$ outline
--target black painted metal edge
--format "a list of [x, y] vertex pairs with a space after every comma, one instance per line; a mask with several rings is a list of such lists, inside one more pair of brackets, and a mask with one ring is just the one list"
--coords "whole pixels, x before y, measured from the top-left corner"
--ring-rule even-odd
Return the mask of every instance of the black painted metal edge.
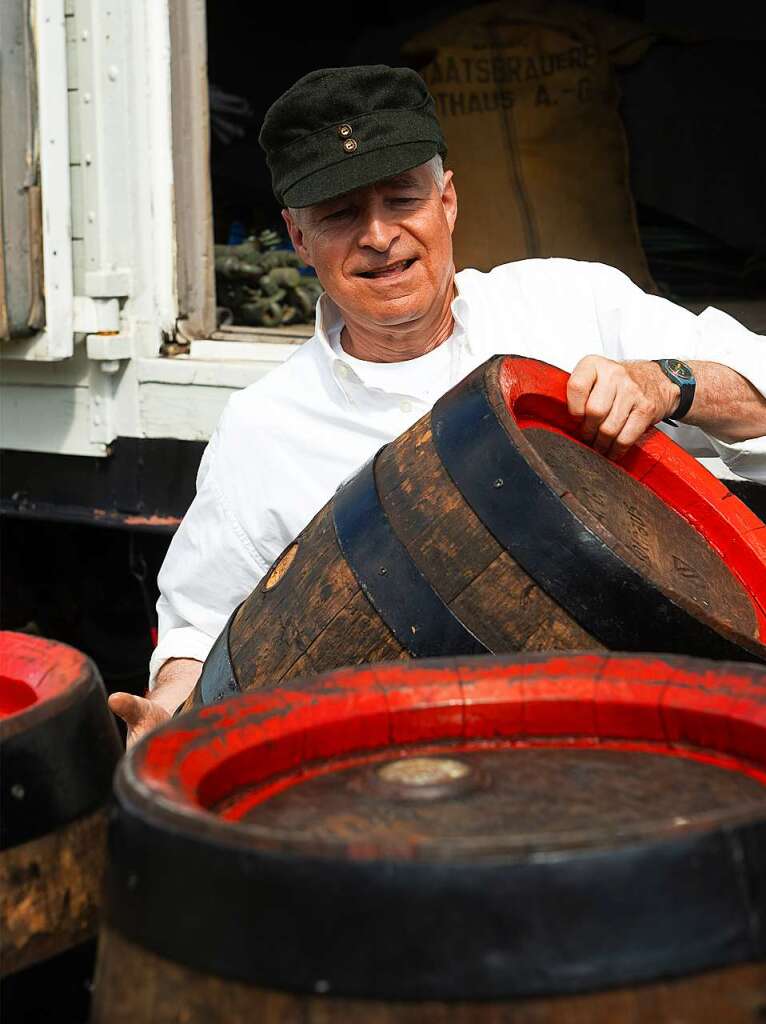
[[766, 908], [766, 822], [760, 821], [605, 849], [562, 851], [551, 857], [503, 858], [471, 864], [322, 859], [271, 853], [225, 844], [220, 834], [204, 837], [179, 815], [162, 818], [133, 799], [120, 771], [110, 829], [106, 921], [126, 939], [169, 960], [206, 973], [270, 988], [368, 998], [458, 1000], [577, 993], [679, 976], [764, 957], [763, 919]]
[[0, 516], [67, 522], [173, 534], [194, 497], [196, 476], [205, 445], [203, 441], [182, 441], [171, 438], [141, 438], [119, 437], [110, 443], [106, 457], [84, 456], [1, 450], [3, 471], [0, 477]]
[[[231, 626], [241, 606], [240, 604], [232, 613], [205, 660], [200, 677], [194, 689], [193, 703], [207, 705], [241, 693], [241, 687], [230, 655], [229, 640]], [[181, 711], [179, 707], [177, 714]]]
[[377, 454], [348, 482], [337, 491], [332, 501], [332, 515], [338, 545], [366, 597], [401, 645], [415, 658], [445, 655], [465, 655], [491, 652], [459, 619], [442, 600], [419, 569], [394, 531], [378, 495], [374, 468]]
[[103, 688], [99, 680], [93, 676], [81, 694], [58, 713], [52, 703], [51, 714], [6, 738], [0, 745], [0, 849], [7, 849], [40, 837], [93, 812], [108, 802], [115, 767], [124, 752], [115, 721], [107, 705]]
[[758, 651], [730, 640], [686, 611], [621, 558], [605, 541], [585, 525], [526, 461], [493, 409], [486, 392], [486, 367], [481, 367], [435, 403], [431, 416], [433, 443], [446, 472], [487, 529], [543, 590], [597, 640], [614, 650], [668, 652], [735, 661], [766, 662]]

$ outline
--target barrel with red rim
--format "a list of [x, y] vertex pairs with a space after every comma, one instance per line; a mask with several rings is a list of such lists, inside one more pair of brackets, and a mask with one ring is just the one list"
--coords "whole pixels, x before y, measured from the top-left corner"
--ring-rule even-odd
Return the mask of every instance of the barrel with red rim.
[[182, 1010], [188, 1023], [225, 1019], [424, 1020], [426, 1002], [436, 1021], [709, 1020], [748, 1021], [765, 979], [763, 922], [766, 905], [766, 671], [756, 666], [673, 657], [583, 653], [412, 662], [338, 671], [311, 682], [236, 697], [178, 718], [132, 749], [116, 776], [116, 810], [111, 829], [106, 911], [96, 983], [95, 1022], [169, 1022]]
[[105, 805], [110, 793], [112, 773], [123, 750], [118, 731], [106, 704], [104, 688], [94, 664], [81, 653], [65, 645], [30, 635], [0, 631], [0, 893], [0, 957], [3, 975], [13, 973], [83, 942], [96, 933], [105, 844]]
[[345, 665], [372, 661], [510, 651], [603, 649], [664, 652], [766, 663], [766, 527], [726, 487], [659, 430], [651, 429], [616, 465], [583, 443], [566, 404], [567, 373], [536, 360], [506, 355], [488, 361], [437, 402], [433, 409], [344, 485], [284, 553], [226, 626], [207, 661], [192, 703], [210, 703], [226, 695]]

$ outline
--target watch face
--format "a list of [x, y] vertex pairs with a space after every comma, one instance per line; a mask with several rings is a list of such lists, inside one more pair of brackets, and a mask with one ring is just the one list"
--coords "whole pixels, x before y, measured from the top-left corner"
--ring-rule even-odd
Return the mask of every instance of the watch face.
[[693, 374], [691, 370], [686, 364], [679, 360], [675, 359], [671, 359], [667, 360], [667, 369], [676, 376], [687, 381], [693, 379]]

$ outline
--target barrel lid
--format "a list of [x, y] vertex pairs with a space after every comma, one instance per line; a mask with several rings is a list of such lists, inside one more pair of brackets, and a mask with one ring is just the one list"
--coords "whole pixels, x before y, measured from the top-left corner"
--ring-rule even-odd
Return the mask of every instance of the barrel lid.
[[3, 721], [77, 687], [88, 674], [88, 660], [84, 654], [67, 645], [36, 636], [10, 631], [0, 631], [0, 730]]
[[[633, 477], [688, 523], [722, 560], [750, 598], [756, 622], [753, 636], [766, 644], [766, 524], [721, 481], [663, 431], [652, 426], [616, 463], [607, 462], [615, 471]], [[513, 355], [498, 358], [498, 380], [507, 412], [530, 442], [530, 449], [537, 447], [542, 436], [557, 435], [576, 442], [579, 453], [592, 453], [591, 447], [583, 443], [580, 434], [581, 424], [570, 416], [567, 409], [566, 390], [569, 375], [539, 359]], [[571, 503], [589, 501], [587, 482], [579, 495], [577, 486], [561, 497]], [[676, 563], [676, 579], [679, 584], [694, 580], [688, 566]], [[551, 450], [548, 444], [539, 454], [544, 460]], [[560, 460], [552, 465], [558, 474], [564, 469]], [[565, 451], [570, 455], [575, 451], [568, 444]]]
[[208, 972], [287, 989], [398, 998], [472, 998], [577, 991], [683, 973], [761, 956], [766, 841], [766, 672], [754, 666], [712, 663], [669, 656], [581, 655], [426, 661], [341, 671], [283, 690], [248, 694], [178, 718], [134, 748], [118, 771], [110, 847], [108, 920], [125, 935], [167, 957]]
[[595, 638], [612, 650], [654, 650], [766, 662], [766, 526], [700, 463], [659, 430], [652, 428], [615, 464], [581, 441], [579, 422], [569, 415], [566, 396], [569, 374], [542, 361], [519, 356], [497, 356], [436, 402], [431, 415], [433, 440], [443, 466], [482, 523], [541, 588]]
[[39, 837], [88, 814], [107, 801], [113, 770], [123, 750], [116, 724], [106, 704], [105, 693], [98, 671], [86, 655], [67, 645], [35, 636], [0, 630], [0, 849], [13, 847]]

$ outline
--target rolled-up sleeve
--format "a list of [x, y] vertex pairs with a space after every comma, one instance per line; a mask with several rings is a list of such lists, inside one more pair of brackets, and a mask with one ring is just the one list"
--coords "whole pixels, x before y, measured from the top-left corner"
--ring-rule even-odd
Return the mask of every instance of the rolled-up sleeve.
[[255, 587], [268, 568], [256, 552], [228, 504], [217, 476], [217, 452], [225, 425], [225, 415], [204, 454], [197, 476], [197, 494], [172, 541], [158, 578], [160, 597], [157, 605], [159, 633], [159, 642], [151, 658], [149, 687], [153, 687], [162, 664], [170, 658], [189, 658], [204, 660], [232, 611]]
[[[590, 264], [592, 281], [604, 346], [604, 354], [616, 359], [653, 359], [666, 357], [717, 362], [734, 370], [751, 383], [762, 395], [766, 396], [766, 338], [750, 331], [726, 313], [712, 307], [696, 315], [666, 299], [646, 294], [618, 270], [599, 264]], [[766, 484], [766, 436], [735, 443], [724, 442], [699, 429], [681, 424], [678, 428], [662, 425], [666, 432], [695, 455], [718, 455], [735, 474]]]

